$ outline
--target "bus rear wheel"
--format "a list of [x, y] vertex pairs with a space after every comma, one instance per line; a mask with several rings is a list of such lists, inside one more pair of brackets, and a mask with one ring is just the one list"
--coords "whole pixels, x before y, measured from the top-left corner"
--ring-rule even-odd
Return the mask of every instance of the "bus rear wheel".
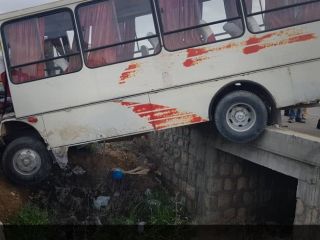
[[23, 136], [25, 137], [19, 137], [10, 142], [7, 146], [3, 154], [2, 161], [2, 166], [4, 174], [13, 182], [20, 185], [31, 185], [36, 184], [42, 181], [47, 178], [50, 172], [52, 164], [52, 159], [44, 143], [35, 137]]
[[217, 129], [223, 137], [233, 142], [240, 143], [246, 143], [252, 141], [258, 137], [264, 130], [267, 124], [268, 115], [266, 106], [262, 100], [256, 95], [250, 92], [242, 90], [232, 92], [223, 97], [218, 103], [215, 109], [214, 115], [214, 119], [215, 123]]

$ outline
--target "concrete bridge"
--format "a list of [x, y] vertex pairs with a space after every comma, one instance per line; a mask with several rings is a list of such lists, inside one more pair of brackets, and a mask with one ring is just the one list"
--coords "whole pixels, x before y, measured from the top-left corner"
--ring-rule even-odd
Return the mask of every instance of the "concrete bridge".
[[197, 222], [206, 224], [217, 223], [267, 223], [298, 224], [320, 224], [320, 138], [296, 132], [283, 128], [271, 127], [266, 130], [262, 137], [249, 144], [235, 144], [221, 138], [209, 124], [204, 125], [174, 129], [151, 135], [151, 146], [156, 154], [164, 179], [178, 190], [181, 194], [181, 200], [186, 202], [189, 211], [195, 215]]

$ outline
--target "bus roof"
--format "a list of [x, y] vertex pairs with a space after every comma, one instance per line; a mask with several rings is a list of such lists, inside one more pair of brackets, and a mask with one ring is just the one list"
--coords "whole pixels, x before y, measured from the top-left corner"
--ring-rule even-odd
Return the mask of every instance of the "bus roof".
[[21, 17], [49, 10], [57, 8], [66, 6], [72, 4], [89, 1], [87, 0], [56, 0], [56, 1], [39, 5], [27, 8], [9, 12], [0, 14], [0, 21], [10, 20], [10, 19], [14, 18]]

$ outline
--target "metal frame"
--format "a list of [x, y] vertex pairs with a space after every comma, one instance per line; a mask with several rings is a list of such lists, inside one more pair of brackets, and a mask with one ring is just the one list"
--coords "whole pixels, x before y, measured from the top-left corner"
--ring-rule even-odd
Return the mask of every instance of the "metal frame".
[[[1, 33], [3, 41], [3, 48], [6, 59], [8, 69], [8, 73], [7, 73], [12, 84], [18, 85], [36, 81], [52, 78], [57, 77], [62, 75], [66, 75], [81, 71], [83, 67], [83, 64], [81, 60], [80, 67], [78, 71], [51, 76], [37, 79], [20, 83], [16, 83], [12, 81], [12, 70], [16, 68], [21, 67], [29, 66], [34, 64], [43, 63], [54, 60], [63, 58], [68, 57], [79, 55], [82, 60], [80, 45], [77, 32], [76, 25], [73, 12], [70, 8], [64, 8], [66, 7], [58, 9], [49, 11], [42, 13], [30, 15], [25, 17], [19, 18], [5, 22], [1, 27]], [[78, 51], [77, 53], [69, 54], [62, 56], [46, 59], [41, 60], [29, 63], [13, 66], [11, 66], [11, 64], [9, 56], [7, 40], [6, 39], [4, 30], [5, 26], [13, 23], [33, 18], [38, 17], [43, 17], [58, 13], [62, 13], [60, 12], [68, 12], [70, 13], [74, 31], [74, 38], [78, 45]]]
[[[247, 10], [247, 8], [245, 0], [241, 0], [243, 5], [246, 23], [248, 27], [248, 18], [251, 17], [268, 13], [275, 12], [287, 9], [293, 8], [310, 4], [315, 3], [319, 3], [320, 5], [320, 0], [311, 0], [299, 3], [289, 5], [262, 11], [257, 12], [249, 14]], [[247, 28], [250, 33], [255, 34], [263, 33], [283, 29], [290, 27], [297, 26], [304, 24], [320, 21], [320, 17], [319, 15], [319, 19], [315, 20], [302, 22], [297, 24], [292, 24], [287, 26], [276, 28], [271, 29], [257, 32], [254, 32]]]
[[238, 17], [231, 18], [207, 23], [205, 24], [201, 24], [194, 26], [190, 27], [167, 32], [164, 31], [164, 27], [162, 22], [160, 8], [158, 0], [155, 0], [156, 3], [157, 13], [159, 21], [160, 29], [162, 37], [168, 35], [182, 32], [195, 29], [199, 29], [206, 26], [210, 26], [225, 22], [237, 20], [241, 20], [243, 28], [242, 29], [242, 34], [236, 37], [232, 37], [220, 40], [214, 41], [216, 42], [211, 42], [198, 45], [187, 46], [187, 47], [171, 50], [166, 47], [164, 43], [163, 44], [164, 48], [169, 52], [173, 52], [181, 50], [205, 45], [218, 43], [219, 42], [227, 41], [227, 40], [239, 38], [243, 36], [245, 32], [245, 28], [241, 6], [239, 0], [235, 0], [237, 7], [238, 13]]
[[[117, 43], [98, 47], [90, 49], [86, 49], [84, 48], [85, 44], [84, 41], [83, 36], [84, 35], [79, 32], [80, 40], [80, 42], [82, 49], [83, 54], [87, 53], [88, 52], [98, 51], [98, 50], [110, 48], [118, 46], [135, 42], [135, 43], [141, 41], [157, 37], [159, 41], [159, 43], [161, 43], [160, 38], [160, 34], [157, 23], [157, 20], [154, 7], [153, 0], [148, 0], [150, 3], [151, 9], [151, 13], [153, 17], [154, 25], [156, 33], [156, 34], [147, 37], [139, 38], [127, 41]], [[76, 6], [75, 11], [76, 21], [79, 31], [81, 30], [81, 27], [79, 19], [79, 8], [103, 2], [106, 2], [110, 0], [106, 0], [100, 1], [98, 0], [82, 3]], [[162, 49], [161, 47], [159, 51], [159, 52], [151, 54], [151, 55], [128, 59], [129, 60], [120, 61], [95, 67], [89, 67], [86, 60], [84, 59], [85, 64], [87, 68], [93, 69], [116, 64], [131, 61], [133, 60], [145, 58], [157, 55], [161, 53]]]

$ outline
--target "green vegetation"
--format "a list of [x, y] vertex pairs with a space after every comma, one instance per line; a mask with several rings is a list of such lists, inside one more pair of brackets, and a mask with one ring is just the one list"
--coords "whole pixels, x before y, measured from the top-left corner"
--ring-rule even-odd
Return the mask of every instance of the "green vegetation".
[[121, 217], [114, 219], [112, 219], [111, 224], [118, 225], [128, 225], [137, 224], [143, 222], [148, 225], [179, 225], [188, 224], [189, 220], [185, 213], [184, 209], [181, 203], [176, 200], [177, 199], [170, 198], [169, 194], [165, 190], [161, 189], [153, 190], [153, 192], [147, 193], [142, 201], [133, 205], [127, 217]]
[[49, 223], [49, 216], [48, 212], [37, 207], [31, 204], [29, 204], [22, 208], [21, 210], [18, 214], [11, 219], [10, 218], [9, 224], [14, 225], [48, 225]]

